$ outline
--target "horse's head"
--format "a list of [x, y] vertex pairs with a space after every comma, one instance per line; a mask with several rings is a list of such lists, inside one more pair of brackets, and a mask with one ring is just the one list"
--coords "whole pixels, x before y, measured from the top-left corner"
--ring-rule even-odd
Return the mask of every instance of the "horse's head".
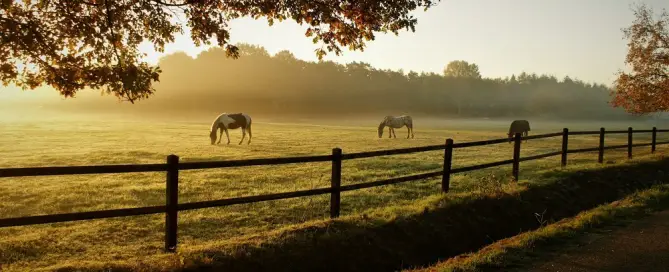
[[385, 122], [381, 122], [378, 128], [378, 137], [381, 138], [383, 134], [383, 130], [385, 126]]
[[211, 129], [209, 137], [210, 135], [211, 144], [214, 145], [216, 141], [217, 137], [216, 132], [216, 130], [212, 130]]

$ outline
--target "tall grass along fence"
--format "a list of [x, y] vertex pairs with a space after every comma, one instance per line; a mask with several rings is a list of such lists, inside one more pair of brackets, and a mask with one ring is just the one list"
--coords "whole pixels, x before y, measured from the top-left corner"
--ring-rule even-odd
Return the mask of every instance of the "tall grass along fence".
[[[515, 134], [512, 159], [456, 168], [451, 168], [454, 149], [491, 145], [509, 142], [508, 138], [470, 142], [456, 143], [451, 139], [447, 139], [445, 144], [407, 148], [343, 154], [341, 148], [334, 148], [331, 155], [221, 161], [180, 163], [177, 155], [168, 155], [165, 164], [113, 165], [22, 168], [8, 168], [0, 169], [0, 178], [5, 177], [122, 173], [139, 172], [166, 172], [166, 205], [144, 207], [21, 217], [0, 219], [0, 227], [8, 227], [94, 219], [165, 213], [165, 251], [175, 252], [177, 244], [177, 217], [179, 211], [209, 208], [325, 194], [330, 194], [330, 217], [337, 218], [340, 214], [340, 196], [341, 192], [387, 185], [442, 176], [441, 190], [448, 193], [451, 175], [481, 169], [512, 164], [512, 175], [517, 181], [520, 162], [534, 160], [561, 155], [561, 167], [567, 166], [567, 154], [598, 151], [598, 162], [603, 164], [604, 150], [627, 148], [628, 158], [632, 158], [632, 147], [650, 146], [653, 154], [657, 145], [669, 144], [669, 141], [656, 142], [657, 132], [669, 132], [669, 130], [633, 130], [630, 126], [629, 130], [607, 131], [603, 128], [598, 131], [579, 131], [571, 132], [566, 128], [561, 132], [523, 137], [519, 134]], [[179, 203], [179, 170], [185, 170], [270, 165], [275, 165], [327, 161], [332, 162], [331, 187], [289, 192], [185, 203]], [[341, 186], [342, 161], [347, 160], [430, 151], [444, 150], [443, 170], [438, 171], [350, 185]], [[560, 151], [520, 158], [521, 141], [557, 137], [562, 136], [562, 147]], [[568, 149], [569, 135], [599, 135], [599, 146], [591, 148]], [[624, 145], [604, 146], [605, 134], [628, 134], [628, 143]], [[651, 143], [632, 143], [634, 133], [652, 133]]]

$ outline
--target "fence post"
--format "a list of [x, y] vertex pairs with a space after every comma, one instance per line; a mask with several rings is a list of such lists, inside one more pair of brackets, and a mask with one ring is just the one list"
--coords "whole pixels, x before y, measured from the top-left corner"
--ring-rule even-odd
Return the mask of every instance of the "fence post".
[[634, 128], [630, 127], [628, 129], [628, 159], [632, 159], [632, 153], [633, 135], [633, 129]]
[[656, 139], [657, 131], [656, 127], [653, 127], [652, 130], [652, 140], [651, 149], [651, 153], [655, 153], [656, 149]]
[[515, 181], [518, 181], [519, 171], [520, 148], [521, 146], [521, 133], [516, 133], [514, 139], [513, 161], [513, 164], [512, 173]]
[[604, 146], [605, 132], [605, 128], [601, 127], [603, 128], [600, 128], [599, 141], [599, 150], [598, 161], [599, 163], [603, 163], [604, 157]]
[[170, 252], [176, 251], [177, 241], [177, 217], [178, 209], [177, 211], [178, 199], [178, 173], [179, 157], [175, 155], [169, 155], [167, 159], [166, 194], [166, 206], [165, 229], [165, 251]]
[[442, 181], [442, 192], [446, 193], [449, 191], [450, 183], [450, 173], [452, 165], [453, 140], [449, 138], [449, 139], [446, 140], [444, 158], [443, 170]]
[[566, 167], [567, 163], [568, 142], [568, 128], [564, 128], [563, 130], [562, 143], [561, 165], [562, 167]]
[[334, 148], [332, 151], [332, 163], [331, 186], [331, 190], [330, 217], [335, 218], [339, 217], [340, 213], [340, 197], [341, 175], [342, 151], [340, 148]]

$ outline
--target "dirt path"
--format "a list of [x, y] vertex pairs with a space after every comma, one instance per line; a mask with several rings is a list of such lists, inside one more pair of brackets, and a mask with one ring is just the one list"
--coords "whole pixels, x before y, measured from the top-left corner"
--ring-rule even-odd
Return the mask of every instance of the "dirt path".
[[669, 211], [663, 211], [622, 228], [590, 234], [570, 247], [538, 258], [533, 264], [518, 271], [589, 271], [632, 271], [636, 272], [645, 271], [669, 271]]

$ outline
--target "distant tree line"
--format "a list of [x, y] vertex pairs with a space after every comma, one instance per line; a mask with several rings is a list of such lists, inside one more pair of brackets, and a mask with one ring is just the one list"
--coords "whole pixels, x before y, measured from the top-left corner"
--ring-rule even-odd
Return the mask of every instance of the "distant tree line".
[[290, 51], [282, 51], [272, 56], [262, 47], [246, 44], [239, 44], [240, 59], [226, 58], [226, 51], [217, 47], [204, 52], [194, 59], [183, 53], [177, 53], [166, 56], [160, 60], [159, 65], [163, 71], [155, 97], [132, 106], [152, 110], [226, 112], [241, 111], [258, 114], [285, 115], [390, 114], [417, 114], [456, 117], [531, 117], [586, 119], [611, 119], [634, 118], [622, 110], [613, 108], [609, 104], [611, 90], [606, 85], [587, 83], [567, 77], [560, 79], [553, 76], [523, 73], [505, 78], [481, 78], [477, 65], [461, 61], [455, 61], [445, 66], [444, 74], [408, 72], [377, 69], [366, 63], [355, 62], [344, 65], [328, 61], [314, 62], [299, 60]]

